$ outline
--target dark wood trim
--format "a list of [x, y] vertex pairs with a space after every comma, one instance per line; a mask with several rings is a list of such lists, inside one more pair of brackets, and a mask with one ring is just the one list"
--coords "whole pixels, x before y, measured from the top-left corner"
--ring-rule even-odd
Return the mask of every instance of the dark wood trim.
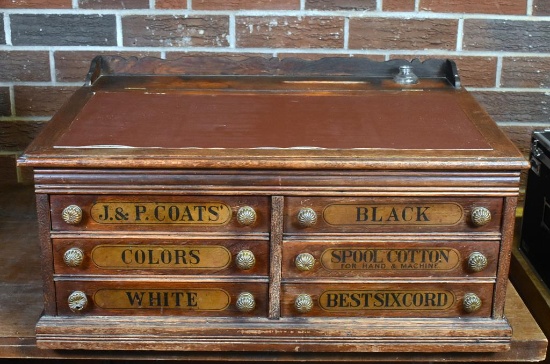
[[271, 219], [270, 268], [269, 303], [269, 310], [268, 317], [271, 319], [280, 319], [281, 290], [282, 265], [283, 231], [284, 205], [284, 197], [280, 196], [273, 196], [272, 199]]

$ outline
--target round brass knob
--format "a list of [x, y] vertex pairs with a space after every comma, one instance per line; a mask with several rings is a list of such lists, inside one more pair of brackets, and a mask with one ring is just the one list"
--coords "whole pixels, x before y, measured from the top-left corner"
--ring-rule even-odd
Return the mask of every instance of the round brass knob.
[[471, 313], [476, 311], [481, 308], [482, 304], [482, 302], [480, 298], [474, 293], [465, 293], [463, 301], [463, 305], [464, 311], [468, 312], [466, 313]]
[[240, 224], [244, 226], [248, 226], [254, 224], [256, 220], [257, 216], [255, 211], [252, 207], [248, 206], [242, 206], [237, 212], [237, 220]]
[[302, 313], [305, 313], [310, 311], [313, 307], [313, 300], [310, 295], [306, 294], [299, 294], [296, 298], [294, 304], [296, 310]]
[[298, 222], [300, 226], [305, 227], [310, 227], [316, 224], [317, 220], [317, 215], [315, 211], [313, 209], [309, 208], [301, 208], [297, 215]]
[[251, 251], [247, 250], [242, 250], [236, 255], [235, 260], [236, 264], [239, 269], [244, 270], [248, 270], [254, 267], [254, 266], [256, 262], [254, 254]]
[[62, 220], [68, 224], [75, 225], [81, 222], [82, 218], [82, 210], [79, 206], [75, 205], [68, 205], [62, 212]]
[[488, 259], [481, 253], [476, 251], [471, 253], [468, 259], [468, 270], [471, 272], [480, 272], [484, 270], [487, 266], [488, 264]]
[[71, 311], [75, 312], [79, 312], [85, 309], [88, 303], [88, 301], [87, 297], [85, 293], [81, 291], [75, 291], [69, 295], [68, 300], [68, 304]]
[[247, 292], [243, 292], [241, 293], [240, 293], [237, 299], [236, 304], [237, 309], [242, 312], [248, 312], [252, 311], [255, 307], [255, 301], [254, 297], [251, 293]]
[[301, 271], [307, 271], [311, 270], [314, 266], [315, 262], [315, 260], [314, 256], [309, 253], [302, 253], [298, 255], [297, 255], [295, 259], [295, 264], [297, 269]]
[[65, 264], [70, 267], [77, 267], [81, 265], [83, 261], [84, 257], [84, 254], [82, 250], [78, 248], [69, 248], [64, 254], [63, 259]]
[[481, 226], [485, 225], [491, 221], [491, 213], [488, 208], [482, 207], [477, 207], [472, 210], [471, 215], [471, 219], [472, 223], [476, 226]]

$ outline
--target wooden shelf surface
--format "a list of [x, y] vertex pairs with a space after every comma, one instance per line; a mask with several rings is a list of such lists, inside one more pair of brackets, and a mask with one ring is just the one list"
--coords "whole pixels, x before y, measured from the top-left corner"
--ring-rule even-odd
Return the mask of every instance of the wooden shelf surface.
[[235, 362], [252, 361], [278, 361], [357, 362], [535, 362], [545, 359], [547, 347], [547, 339], [513, 286], [509, 283], [505, 311], [506, 315], [513, 329], [511, 350], [497, 353], [317, 353], [213, 352], [169, 352], [83, 351], [73, 350], [61, 351], [37, 349], [35, 337], [35, 326], [43, 307], [40, 265], [41, 261], [37, 233], [37, 224], [32, 186], [15, 186], [0, 186], [0, 281], [0, 358], [94, 359], [143, 360], [152, 359], [156, 360], [211, 361], [231, 361]]

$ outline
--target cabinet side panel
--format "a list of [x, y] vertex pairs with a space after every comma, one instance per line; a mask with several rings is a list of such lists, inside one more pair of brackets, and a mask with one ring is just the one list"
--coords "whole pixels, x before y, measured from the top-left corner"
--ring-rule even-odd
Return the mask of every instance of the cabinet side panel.
[[493, 312], [493, 318], [502, 318], [504, 313], [504, 304], [508, 279], [509, 268], [510, 262], [514, 231], [515, 214], [517, 203], [517, 197], [509, 197], [504, 200], [502, 223], [502, 234], [501, 247], [497, 271], [497, 281], [495, 286]]
[[37, 194], [36, 196], [39, 236], [41, 250], [42, 272], [44, 295], [44, 310], [47, 315], [56, 315], [56, 303], [55, 290], [53, 280], [53, 276], [54, 272], [53, 267], [53, 257], [52, 246], [50, 238], [50, 233], [51, 221], [49, 203], [49, 196], [46, 194]]

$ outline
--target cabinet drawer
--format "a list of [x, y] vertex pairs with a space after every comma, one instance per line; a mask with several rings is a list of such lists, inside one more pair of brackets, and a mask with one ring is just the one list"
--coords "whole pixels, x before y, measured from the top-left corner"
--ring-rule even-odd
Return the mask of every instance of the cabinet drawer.
[[252, 232], [268, 232], [269, 222], [268, 197], [258, 197], [240, 196], [236, 197], [218, 196], [150, 196], [120, 195], [116, 196], [90, 195], [50, 195], [52, 230], [57, 231], [63, 230], [74, 231], [90, 230], [167, 231], [192, 231], [245, 233]]
[[218, 238], [204, 239], [167, 239], [135, 238], [113, 239], [53, 239], [54, 261], [54, 271], [58, 274], [153, 274], [176, 275], [222, 275], [245, 276], [258, 275], [267, 276], [269, 251], [268, 240], [235, 240]]
[[132, 315], [155, 316], [232, 316], [255, 317], [267, 315], [267, 283], [201, 282], [185, 283], [171, 282], [137, 282], [89, 281], [59, 281], [55, 283], [56, 289], [58, 315], [80, 314], [91, 315]]
[[377, 277], [495, 277], [498, 261], [499, 243], [495, 241], [453, 242], [347, 242], [320, 242], [284, 241], [283, 246], [282, 272], [284, 278], [339, 277], [352, 278]]
[[502, 198], [434, 198], [428, 197], [412, 198], [342, 198], [288, 197], [285, 201], [285, 218], [284, 229], [285, 233], [301, 234], [353, 232], [357, 233], [378, 232], [390, 232], [417, 233], [438, 231], [439, 232], [476, 231], [485, 232], [498, 231], [500, 227], [502, 204]]
[[493, 285], [489, 283], [432, 283], [353, 284], [312, 282], [305, 284], [283, 284], [282, 316], [287, 317], [301, 316], [306, 317], [316, 316], [345, 317], [447, 317], [489, 317], [491, 313], [493, 289]]

